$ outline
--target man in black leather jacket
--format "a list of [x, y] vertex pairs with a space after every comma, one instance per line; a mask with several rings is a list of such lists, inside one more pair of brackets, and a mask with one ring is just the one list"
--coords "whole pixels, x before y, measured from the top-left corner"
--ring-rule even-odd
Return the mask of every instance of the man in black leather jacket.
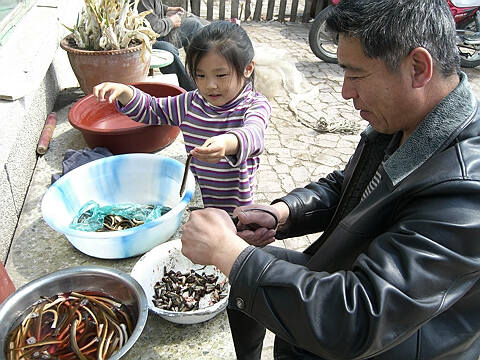
[[[343, 98], [352, 100], [361, 117], [369, 123], [354, 154], [343, 171], [336, 171], [267, 205], [255, 205], [235, 209], [240, 223], [236, 228], [226, 213], [216, 209], [194, 211], [182, 231], [183, 253], [196, 263], [214, 264], [229, 276], [231, 286], [228, 315], [238, 359], [259, 359], [266, 327], [276, 334], [274, 353], [276, 359], [433, 359], [478, 360], [480, 350], [480, 111], [465, 74], [459, 71], [453, 19], [445, 0], [342, 0], [330, 16], [327, 25], [339, 35], [338, 61], [344, 69]], [[293, 237], [322, 231], [323, 235], [302, 253], [271, 246], [261, 247], [277, 238]], [[260, 224], [260, 228], [254, 231], [240, 229], [248, 223]], [[277, 232], [274, 216], [254, 208], [266, 209], [280, 220]]]

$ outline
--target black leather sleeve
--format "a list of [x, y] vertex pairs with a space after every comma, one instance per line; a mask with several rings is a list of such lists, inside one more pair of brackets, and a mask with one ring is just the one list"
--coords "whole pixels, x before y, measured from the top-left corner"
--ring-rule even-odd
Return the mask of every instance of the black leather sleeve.
[[[317, 271], [281, 260], [258, 248], [250, 252], [231, 277], [230, 305], [235, 307], [236, 299], [243, 299], [244, 311], [287, 342], [327, 359], [347, 359], [368, 358], [399, 344], [433, 319], [441, 318], [440, 314], [454, 306], [460, 307], [469, 301], [469, 292], [480, 279], [480, 218], [477, 211], [480, 200], [480, 183], [476, 181], [459, 181], [449, 180], [426, 189], [400, 203], [392, 211], [396, 216], [396, 221], [371, 241], [367, 251], [359, 255], [351, 268], [331, 273]], [[478, 312], [473, 310], [467, 318], [461, 312], [449, 311], [451, 318], [443, 319], [454, 337], [468, 329], [472, 337], [472, 326], [478, 326], [479, 320]], [[439, 350], [429, 350], [430, 354], [448, 352], [448, 341], [433, 344]]]
[[344, 178], [343, 171], [334, 171], [327, 176], [302, 188], [295, 189], [283, 197], [272, 202], [273, 203], [281, 201], [285, 202], [289, 208], [290, 214], [288, 221], [288, 227], [277, 233], [277, 238], [281, 239], [303, 235], [322, 231], [326, 228], [330, 221], [340, 198], [340, 194]]

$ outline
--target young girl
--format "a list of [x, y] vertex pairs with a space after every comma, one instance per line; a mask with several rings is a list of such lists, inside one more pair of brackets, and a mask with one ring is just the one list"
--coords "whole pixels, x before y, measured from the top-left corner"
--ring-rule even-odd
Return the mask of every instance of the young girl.
[[204, 206], [221, 208], [230, 213], [238, 206], [247, 205], [253, 203], [253, 182], [255, 173], [259, 166], [259, 157], [264, 148], [264, 134], [271, 111], [270, 105], [267, 99], [253, 89], [254, 77], [254, 52], [252, 44], [245, 30], [238, 25], [227, 21], [216, 21], [201, 29], [193, 39], [186, 51], [186, 66], [198, 89], [176, 96], [164, 98], [155, 98], [133, 87], [115, 83], [103, 83], [93, 87], [93, 93], [99, 101], [115, 102], [117, 109], [136, 121], [148, 124], [166, 124], [179, 126], [182, 131], [187, 152], [192, 155], [191, 168], [200, 186]]

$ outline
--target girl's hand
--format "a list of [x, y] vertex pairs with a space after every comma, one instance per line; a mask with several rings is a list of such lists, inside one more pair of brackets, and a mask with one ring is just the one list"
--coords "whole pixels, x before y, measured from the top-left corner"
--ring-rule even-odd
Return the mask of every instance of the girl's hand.
[[232, 155], [237, 153], [238, 144], [238, 140], [236, 136], [232, 134], [222, 134], [224, 135], [215, 136], [207, 139], [203, 145], [195, 148], [191, 152], [192, 156], [199, 160], [211, 163], [217, 163], [226, 155]]
[[128, 86], [123, 84], [110, 82], [104, 82], [93, 87], [93, 94], [100, 103], [106, 101], [111, 104], [116, 99], [125, 106], [133, 98], [134, 94], [133, 90]]

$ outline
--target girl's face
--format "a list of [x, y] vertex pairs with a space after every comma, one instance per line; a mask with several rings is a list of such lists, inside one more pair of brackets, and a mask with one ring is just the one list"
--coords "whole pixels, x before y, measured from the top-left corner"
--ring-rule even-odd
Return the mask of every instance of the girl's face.
[[[230, 65], [224, 57], [211, 49], [199, 62], [196, 70], [195, 81], [199, 91], [206, 100], [213, 105], [217, 106], [221, 106], [229, 102], [235, 98], [243, 88], [245, 82], [244, 78], [238, 77], [235, 71]], [[244, 70], [244, 75], [247, 79], [252, 74], [254, 66], [253, 60]]]

